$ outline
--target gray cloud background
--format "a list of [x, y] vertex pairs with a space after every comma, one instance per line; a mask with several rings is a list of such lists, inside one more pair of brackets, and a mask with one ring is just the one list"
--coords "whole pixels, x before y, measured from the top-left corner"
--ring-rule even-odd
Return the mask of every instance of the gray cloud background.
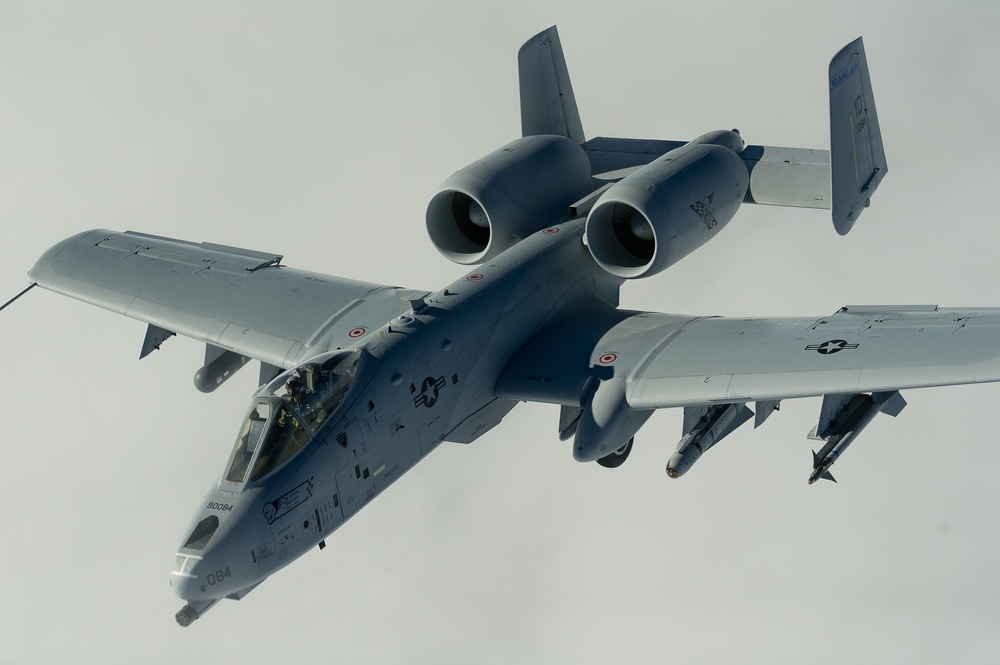
[[[185, 632], [172, 621], [181, 604], [167, 585], [173, 554], [199, 498], [220, 472], [255, 382], [255, 367], [206, 397], [190, 384], [204, 352], [194, 341], [175, 339], [139, 363], [144, 325], [38, 290], [0, 314], [4, 537], [0, 555], [0, 662], [204, 662], [213, 659], [409, 663], [605, 662], [890, 663], [988, 662], [1000, 654], [1000, 594], [995, 386], [910, 391], [900, 418], [878, 418], [835, 469], [840, 484], [805, 485], [819, 400], [790, 401], [759, 430], [740, 430], [676, 482], [662, 471], [680, 435], [680, 411], [661, 411], [643, 428], [628, 464], [615, 471], [577, 464], [556, 437], [557, 408], [524, 404], [475, 445], [445, 445], [315, 551], [273, 577], [240, 603], [225, 602]], [[280, 252], [296, 267], [415, 288], [437, 288], [463, 273], [433, 250], [422, 223], [426, 202], [447, 174], [519, 135], [515, 50], [533, 33], [558, 23], [587, 135], [688, 139], [712, 129], [738, 127], [750, 143], [827, 148], [826, 66], [835, 51], [864, 34], [891, 173], [851, 236], [839, 238], [824, 212], [747, 206], [717, 240], [659, 277], [625, 285], [625, 307], [698, 314], [823, 315], [847, 304], [999, 305], [997, 254], [999, 8], [974, 1], [930, 10], [907, 3], [711, 2], [622, 2], [376, 3], [354, 8], [335, 3], [0, 3], [0, 283], [13, 296], [35, 258], [54, 242], [85, 228], [109, 227]]]

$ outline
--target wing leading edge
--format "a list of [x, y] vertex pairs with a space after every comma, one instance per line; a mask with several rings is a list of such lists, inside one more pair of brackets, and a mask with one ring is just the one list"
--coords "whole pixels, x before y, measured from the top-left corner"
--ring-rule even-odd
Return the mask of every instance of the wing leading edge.
[[361, 331], [373, 330], [406, 308], [399, 298], [407, 293], [396, 288], [281, 267], [280, 255], [205, 243], [195, 243], [130, 232], [91, 230], [69, 238], [50, 248], [36, 263], [29, 273], [30, 280], [45, 288], [149, 324], [161, 341], [172, 332], [281, 368], [291, 367], [303, 358], [340, 344], [345, 345]]

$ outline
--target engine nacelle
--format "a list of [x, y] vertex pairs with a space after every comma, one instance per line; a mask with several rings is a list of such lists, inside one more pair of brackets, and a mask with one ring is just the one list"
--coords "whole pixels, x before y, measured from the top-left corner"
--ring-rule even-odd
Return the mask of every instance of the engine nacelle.
[[669, 152], [617, 183], [602, 195], [589, 214], [586, 229], [586, 240], [593, 257], [609, 274], [628, 279], [654, 275], [669, 267], [716, 235], [734, 215], [744, 199], [749, 183], [749, 172], [738, 154], [743, 148], [743, 141], [735, 131], [717, 131], [705, 135], [675, 150]]
[[428, 205], [426, 220], [428, 232], [435, 247], [448, 259], [461, 264], [474, 264], [489, 260], [518, 240], [566, 218], [569, 206], [590, 190], [590, 163], [584, 149], [566, 137], [545, 135], [524, 137], [513, 142], [456, 172], [443, 183]]

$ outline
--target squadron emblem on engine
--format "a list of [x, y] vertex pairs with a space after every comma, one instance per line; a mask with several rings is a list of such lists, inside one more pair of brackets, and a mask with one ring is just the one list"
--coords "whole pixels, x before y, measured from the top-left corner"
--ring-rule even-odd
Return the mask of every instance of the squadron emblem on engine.
[[707, 229], [711, 229], [717, 225], [717, 221], [714, 215], [713, 202], [714, 192], [703, 199], [689, 206], [701, 219]]

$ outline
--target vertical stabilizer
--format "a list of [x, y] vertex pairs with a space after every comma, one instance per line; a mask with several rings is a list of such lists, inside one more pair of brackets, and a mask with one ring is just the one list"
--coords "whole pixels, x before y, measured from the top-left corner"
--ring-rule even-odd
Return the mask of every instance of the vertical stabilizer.
[[832, 213], [834, 226], [839, 234], [847, 235], [864, 208], [869, 205], [871, 196], [887, 172], [887, 167], [863, 42], [860, 37], [836, 54], [829, 66], [831, 141]]
[[545, 135], [557, 135], [567, 137], [579, 144], [586, 141], [556, 26], [553, 26], [530, 39], [519, 50], [518, 57], [522, 136]]

